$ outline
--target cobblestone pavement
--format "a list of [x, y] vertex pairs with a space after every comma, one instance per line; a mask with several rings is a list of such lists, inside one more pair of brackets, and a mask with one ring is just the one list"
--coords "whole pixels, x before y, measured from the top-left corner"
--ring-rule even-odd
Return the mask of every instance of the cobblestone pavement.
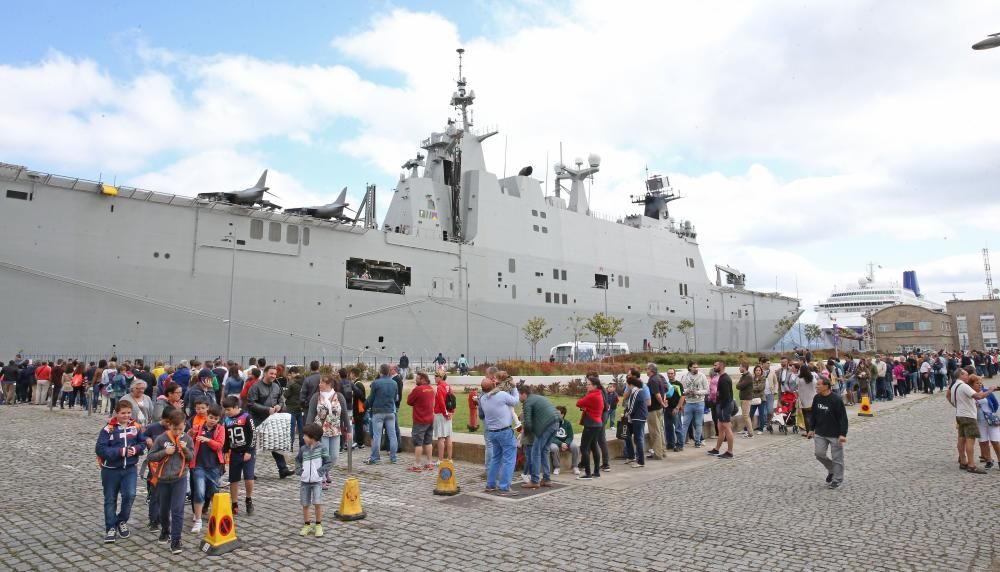
[[[957, 470], [952, 410], [941, 396], [908, 403], [871, 419], [852, 418], [846, 454], [846, 484], [836, 492], [824, 488], [824, 472], [812, 455], [812, 443], [800, 437], [763, 437], [783, 442], [673, 474], [656, 476], [616, 464], [614, 471], [635, 471], [635, 484], [624, 491], [597, 486], [564, 475], [555, 478], [569, 486], [523, 500], [496, 499], [473, 493], [447, 498], [432, 496], [435, 475], [406, 473], [408, 455], [401, 455], [399, 464], [359, 468], [366, 519], [346, 524], [333, 519], [345, 471], [326, 495], [325, 538], [299, 537], [301, 511], [295, 479], [279, 480], [270, 457], [258, 460], [257, 514], [237, 517], [237, 532], [244, 544], [237, 552], [211, 559], [196, 552], [198, 538], [185, 534], [183, 555], [173, 556], [144, 529], [145, 494], [141, 485], [133, 513], [133, 537], [108, 546], [102, 545], [102, 500], [92, 446], [101, 421], [78, 413], [25, 406], [0, 410], [0, 570], [68, 569], [162, 569], [168, 566], [257, 570], [583, 570], [999, 570], [1000, 558], [991, 537], [1000, 504], [1000, 470], [980, 477]], [[476, 492], [484, 488], [481, 467], [461, 463], [457, 470], [463, 491]]]

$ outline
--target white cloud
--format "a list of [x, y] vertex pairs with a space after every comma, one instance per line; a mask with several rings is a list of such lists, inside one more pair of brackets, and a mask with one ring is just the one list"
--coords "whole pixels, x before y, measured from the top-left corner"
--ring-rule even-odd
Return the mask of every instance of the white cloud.
[[467, 48], [465, 73], [477, 93], [476, 125], [503, 128], [486, 147], [488, 166], [497, 173], [531, 164], [540, 180], [557, 160], [561, 141], [566, 162], [594, 151], [605, 159], [593, 189], [593, 210], [617, 214], [633, 210], [626, 197], [641, 192], [645, 167], [668, 176], [685, 195], [672, 212], [697, 223], [706, 261], [743, 267], [757, 287], [767, 287], [776, 273], [782, 290], [793, 290], [793, 274], [809, 303], [861, 274], [868, 259], [879, 258], [896, 273], [903, 265], [919, 268], [926, 285], [974, 291], [982, 268], [975, 253], [1000, 214], [996, 157], [1000, 155], [1000, 114], [994, 113], [1000, 90], [1000, 53], [973, 53], [968, 46], [984, 34], [983, 22], [1000, 21], [1000, 7], [984, 2], [942, 3], [729, 3], [724, 6], [657, 2], [610, 3], [594, 0], [554, 5], [532, 1], [481, 4], [501, 31], [487, 37], [464, 37], [446, 15], [397, 9], [380, 14], [354, 32], [331, 39], [299, 38], [329, 45], [345, 64], [300, 65], [237, 54], [180, 54], [135, 39], [141, 71], [130, 77], [114, 77], [102, 63], [54, 53], [35, 65], [0, 65], [0, 84], [17, 88], [0, 90], [0, 154], [75, 169], [131, 172], [138, 184], [167, 191], [196, 187], [241, 188], [252, 183], [260, 170], [271, 166], [273, 187], [306, 204], [324, 200], [266, 155], [263, 143], [291, 142], [320, 164], [332, 148], [352, 158], [386, 190], [427, 132], [443, 128], [456, 70], [455, 47]]
[[[132, 178], [126, 183], [133, 186], [186, 196], [194, 196], [200, 193], [234, 191], [252, 187], [267, 166], [266, 162], [259, 156], [243, 154], [226, 149], [206, 151], [186, 157], [159, 170]], [[271, 201], [287, 208], [320, 205], [330, 201], [329, 194], [310, 189], [289, 173], [269, 168], [267, 182], [273, 195], [266, 198]]]

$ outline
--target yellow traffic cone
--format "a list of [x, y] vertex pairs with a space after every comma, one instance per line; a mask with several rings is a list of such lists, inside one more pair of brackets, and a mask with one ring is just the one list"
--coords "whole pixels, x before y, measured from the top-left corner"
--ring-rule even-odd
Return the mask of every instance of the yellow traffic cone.
[[345, 482], [342, 498], [339, 510], [335, 514], [336, 518], [342, 521], [351, 521], [364, 519], [366, 514], [362, 507], [360, 499], [360, 488], [358, 478], [351, 476]]
[[452, 461], [447, 459], [441, 461], [438, 467], [438, 476], [436, 486], [433, 495], [453, 496], [459, 493], [460, 489], [457, 485], [455, 477], [455, 468]]
[[860, 407], [858, 414], [860, 416], [871, 417], [873, 416], [873, 412], [869, 398], [867, 394], [863, 394], [861, 402]]
[[217, 492], [212, 499], [208, 525], [204, 539], [201, 544], [200, 549], [202, 553], [213, 556], [225, 554], [237, 548], [240, 544], [235, 532], [235, 525], [232, 512], [230, 492]]

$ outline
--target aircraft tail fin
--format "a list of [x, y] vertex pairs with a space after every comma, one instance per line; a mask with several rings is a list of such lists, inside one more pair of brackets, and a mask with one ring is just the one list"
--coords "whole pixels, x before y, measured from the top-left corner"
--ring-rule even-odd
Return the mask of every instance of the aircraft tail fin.
[[255, 186], [255, 188], [261, 188], [266, 186], [266, 178], [268, 173], [268, 169], [265, 169], [259, 179]]

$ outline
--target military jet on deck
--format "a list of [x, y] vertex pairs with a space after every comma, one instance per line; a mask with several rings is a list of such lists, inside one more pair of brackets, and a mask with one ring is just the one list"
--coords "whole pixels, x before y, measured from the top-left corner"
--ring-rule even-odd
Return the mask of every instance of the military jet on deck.
[[263, 198], [265, 193], [277, 196], [269, 192], [269, 188], [266, 184], [266, 179], [268, 171], [264, 170], [257, 183], [252, 187], [243, 190], [228, 192], [219, 192], [201, 193], [197, 195], [197, 198], [212, 201], [226, 202], [243, 206], [254, 206], [258, 205], [263, 208], [275, 210], [280, 210], [281, 207], [268, 201]]
[[350, 220], [344, 216], [344, 210], [348, 205], [346, 199], [347, 187], [344, 187], [338, 197], [334, 202], [319, 206], [294, 208], [284, 210], [288, 214], [301, 215], [324, 219]]

